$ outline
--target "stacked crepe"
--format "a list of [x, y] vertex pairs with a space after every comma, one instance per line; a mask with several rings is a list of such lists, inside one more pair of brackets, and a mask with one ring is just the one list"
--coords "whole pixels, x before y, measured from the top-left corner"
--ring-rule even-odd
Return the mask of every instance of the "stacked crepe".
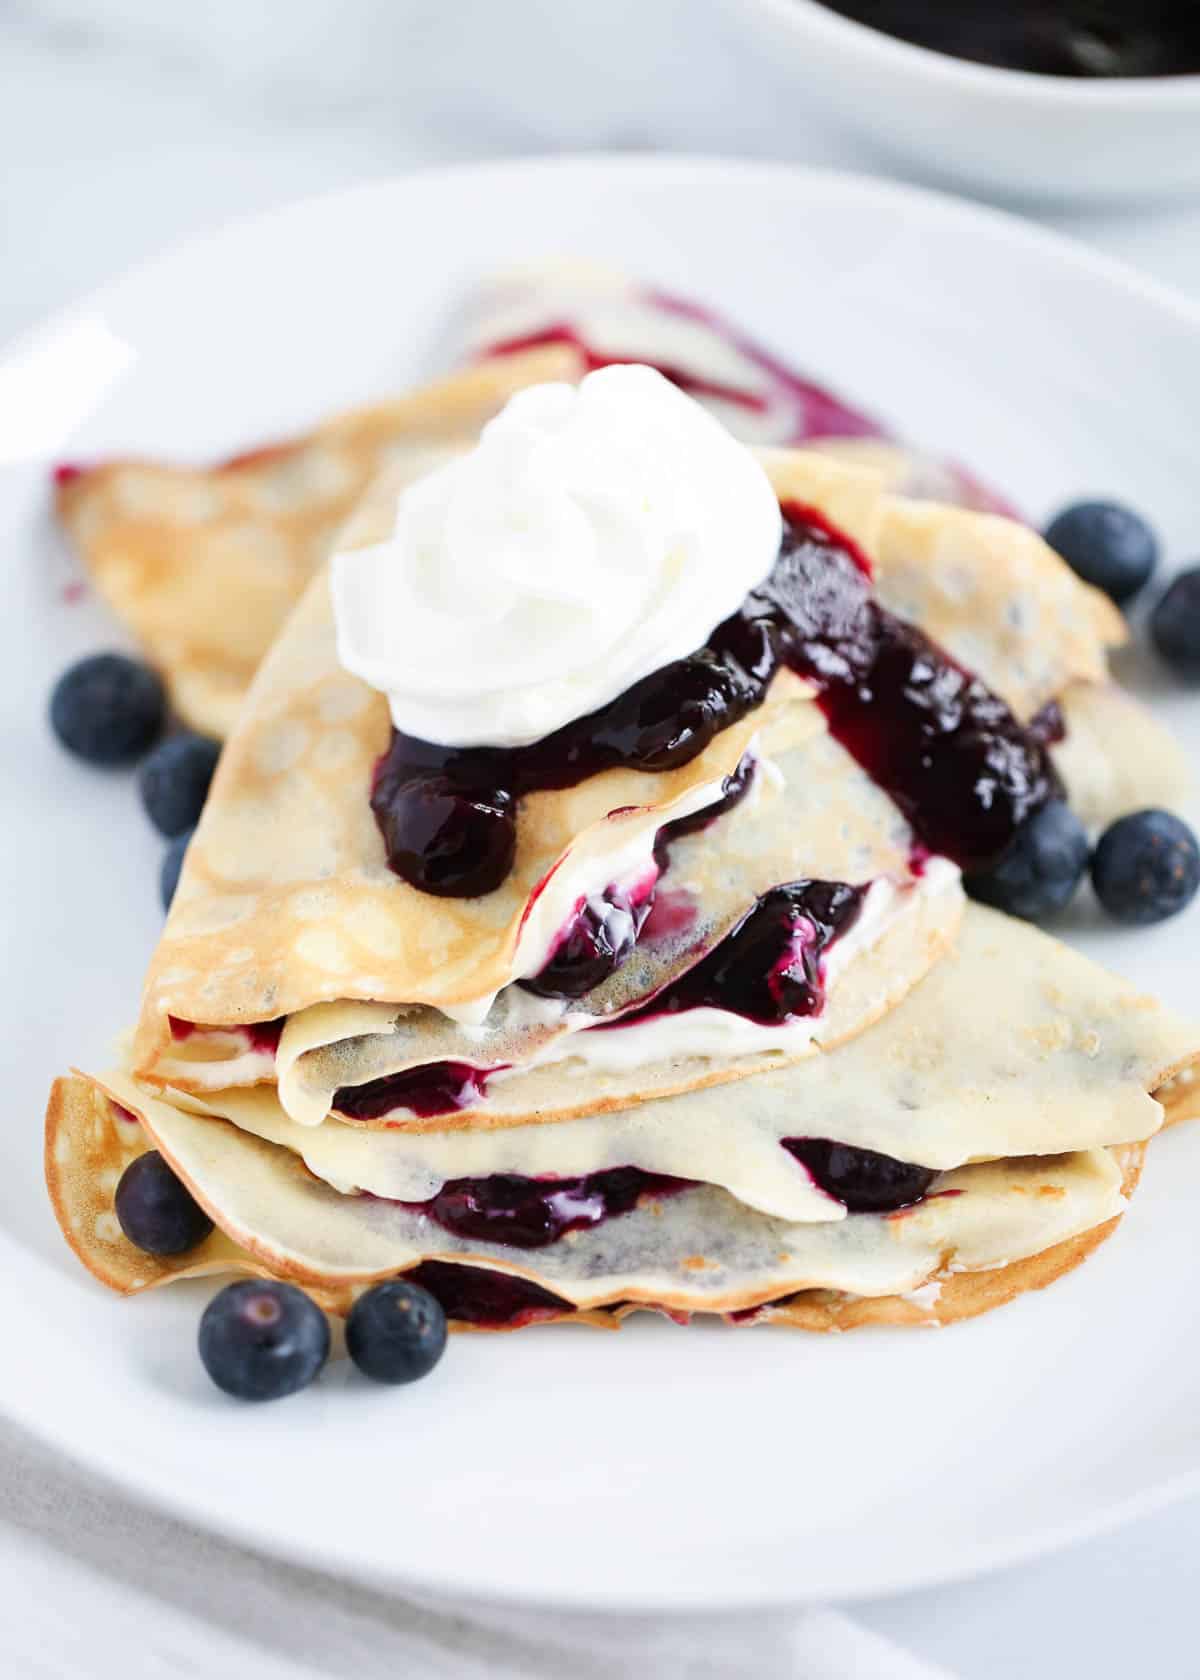
[[[1036, 662], [1051, 657], [1057, 633], [1077, 634], [1059, 582], [1023, 591], [1029, 609], [1041, 615], [1036, 634], [1005, 625], [1004, 566], [1030, 567], [1014, 553], [989, 576], [989, 554], [1016, 542], [1011, 530], [916, 508], [916, 500], [1003, 514], [1007, 504], [961, 467], [896, 443], [873, 417], [781, 364], [715, 314], [590, 264], [542, 264], [490, 281], [466, 301], [447, 350], [466, 369], [406, 395], [332, 417], [302, 437], [245, 452], [208, 469], [128, 459], [59, 471], [57, 511], [101, 593], [164, 674], [175, 711], [192, 727], [222, 739], [230, 733], [254, 671], [328, 553], [335, 532], [382, 472], [411, 479], [447, 450], [464, 447], [513, 392], [538, 381], [574, 378], [613, 361], [657, 364], [745, 443], [761, 448], [805, 445], [867, 470], [898, 500], [889, 501], [880, 532], [880, 592], [897, 611], [926, 623], [951, 651], [994, 683], [1019, 708], [1032, 692], [1058, 698], [1067, 729], [1053, 751], [1081, 816], [1095, 827], [1137, 808], [1178, 806], [1191, 788], [1184, 755], [1154, 717], [1109, 679], [1097, 643], [1063, 665], [1063, 682]], [[1111, 614], [1098, 641], [1123, 639], [1121, 622]], [[1004, 653], [1003, 670], [988, 665], [992, 653]]]
[[[871, 1322], [947, 1323], [1044, 1284], [1086, 1256], [1123, 1213], [1150, 1136], [1190, 1108], [1200, 1032], [1044, 934], [965, 900], [960, 878], [830, 730], [813, 684], [783, 668], [759, 704], [669, 771], [614, 768], [520, 800], [514, 865], [499, 887], [476, 898], [433, 897], [392, 872], [369, 804], [374, 769], [390, 743], [387, 701], [340, 663], [327, 576], [319, 573], [259, 671], [230, 738], [146, 984], [139, 1021], [114, 1071], [58, 1081], [47, 1113], [47, 1183], [66, 1238], [96, 1277], [125, 1294], [180, 1277], [239, 1269], [295, 1280], [339, 1311], [370, 1281], [408, 1272], [440, 1297], [453, 1324], [498, 1329], [563, 1318], [613, 1325], [637, 1307], [830, 1329]], [[761, 457], [775, 491], [872, 559], [877, 599], [974, 672], [1000, 711], [1049, 734], [1056, 707], [1068, 720], [1058, 762], [1072, 800], [1097, 821], [1173, 755], [1106, 698], [1106, 647], [1121, 637], [1119, 618], [1031, 533], [1005, 518], [892, 495], [879, 471], [817, 452], [772, 450]], [[112, 1212], [113, 1187], [129, 1160], [157, 1148], [215, 1221], [216, 1231], [190, 1255], [155, 1259], [126, 1242]], [[615, 899], [639, 906], [640, 936], [624, 962], [582, 996], [545, 996], [536, 987], [582, 910]], [[732, 1007], [721, 986], [756, 960], [752, 933], [763, 907], [786, 914], [796, 1009], [767, 1022]], [[347, 552], [379, 541], [395, 517], [397, 479], [383, 475], [342, 538]]]

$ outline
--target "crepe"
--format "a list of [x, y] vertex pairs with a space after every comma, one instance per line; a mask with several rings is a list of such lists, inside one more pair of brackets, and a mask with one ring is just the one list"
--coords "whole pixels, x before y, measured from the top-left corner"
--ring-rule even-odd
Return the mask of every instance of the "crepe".
[[[843, 1216], [780, 1146], [782, 1138], [824, 1136], [832, 1126], [838, 1142], [944, 1172], [978, 1160], [1069, 1152], [1145, 1141], [1159, 1129], [1162, 1107], [1149, 1093], [1169, 1084], [1200, 1045], [1200, 1031], [1044, 933], [981, 906], [971, 905], [955, 948], [900, 1004], [866, 1032], [799, 1068], [777, 1061], [734, 1091], [713, 1087], [671, 1100], [641, 1101], [613, 1112], [543, 1128], [535, 1124], [499, 1127], [394, 1127], [376, 1135], [332, 1120], [315, 1128], [296, 1124], [269, 1087], [212, 1093], [203, 1103], [171, 1091], [169, 1101], [221, 1118], [300, 1157], [310, 1172], [345, 1194], [361, 1190], [392, 1201], [428, 1201], [450, 1178], [501, 1175], [581, 1177], [623, 1166], [715, 1184], [762, 1213], [798, 1222]], [[1013, 976], [1013, 984], [996, 986], [996, 973]]]
[[[612, 770], [561, 792], [535, 793], [521, 803], [515, 866], [501, 888], [481, 899], [433, 901], [389, 872], [365, 793], [390, 731], [385, 701], [337, 663], [330, 605], [320, 577], [260, 671], [241, 726], [226, 750], [147, 983], [134, 1061], [142, 1076], [178, 1078], [168, 1018], [214, 1026], [280, 1019], [325, 1001], [395, 1001], [483, 1018], [491, 998], [520, 974], [537, 971], [530, 954], [561, 926], [575, 897], [613, 878], [613, 857], [648, 856], [659, 827], [715, 799], [755, 736], [781, 726], [796, 746], [825, 727], [807, 684], [781, 670], [761, 707], [719, 735], [688, 765], [664, 775]], [[881, 590], [890, 588], [954, 640], [972, 620], [1010, 627], [973, 633], [996, 687], [1027, 707], [1046, 687], [1086, 680], [1103, 667], [1103, 637], [1112, 628], [1096, 599], [1040, 541], [1010, 522], [882, 500], [874, 477], [803, 452], [772, 452], [764, 458], [780, 499], [816, 509], [869, 551], [882, 541]], [[391, 519], [395, 490], [386, 479], [351, 526], [351, 544], [376, 541]], [[800, 847], [783, 880], [818, 875]]]
[[[147, 1130], [118, 1118], [98, 1087], [82, 1079], [59, 1081], [52, 1096], [47, 1151], [48, 1182], [67, 1238], [93, 1274], [126, 1294], [185, 1276], [244, 1270], [288, 1278], [344, 1308], [358, 1288], [385, 1276], [450, 1260], [528, 1280], [567, 1309], [597, 1310], [637, 1302], [679, 1312], [739, 1313], [811, 1289], [871, 1298], [903, 1296], [951, 1269], [974, 1271], [1010, 1264], [1092, 1231], [1123, 1212], [1122, 1171], [1108, 1150], [966, 1166], [937, 1180], [939, 1192], [899, 1215], [859, 1215], [840, 1221], [793, 1225], [752, 1212], [721, 1189], [700, 1186], [642, 1206], [548, 1249], [527, 1251], [456, 1238], [402, 1205], [340, 1195], [315, 1179], [288, 1153], [218, 1122], [141, 1095], [138, 1108]], [[109, 1202], [96, 1192], [149, 1142], [160, 1150], [221, 1228], [177, 1263], [141, 1255], [121, 1238]], [[139, 1136], [123, 1140], [117, 1126]]]
[[1103, 593], [1082, 582], [1037, 533], [1012, 520], [936, 503], [886, 496], [874, 549], [877, 593], [883, 604], [902, 618], [915, 623], [999, 695], [1026, 722], [1073, 684], [1103, 682], [1107, 675], [1106, 650], [1127, 640], [1127, 630], [1120, 612]]
[[[719, 826], [672, 840], [658, 888], [662, 916], [651, 918], [631, 956], [611, 978], [576, 1001], [543, 1000], [510, 985], [501, 991], [481, 1024], [461, 1022], [434, 1008], [343, 1000], [308, 1007], [287, 1019], [276, 1058], [248, 1053], [239, 1034], [190, 1034], [155, 1061], [153, 1080], [196, 1091], [278, 1077], [289, 1112], [312, 1123], [324, 1118], [333, 1092], [433, 1062], [516, 1069], [563, 1052], [563, 1041], [653, 996], [712, 949], [769, 889], [800, 876], [876, 883], [887, 898], [876, 917], [872, 897], [858, 918], [858, 939], [882, 937], [887, 916], [908, 922], [890, 936], [885, 984], [874, 978], [858, 987], [858, 1003], [837, 1006], [842, 1031], [850, 1030], [848, 1011], [859, 1006], [872, 1019], [886, 996], [900, 997], [951, 940], [963, 903], [955, 872], [943, 866], [911, 875], [914, 835], [896, 808], [828, 735], [796, 737], [794, 708], [763, 729], [756, 746], [761, 758], [748, 796], [719, 819]], [[565, 1106], [576, 1110], [581, 1099], [573, 1082]], [[841, 967], [828, 975], [832, 992], [843, 984]], [[510, 1089], [500, 1105], [511, 1112]]]
[[[389, 869], [369, 801], [373, 767], [389, 742], [387, 701], [339, 664], [327, 580], [321, 573], [260, 669], [239, 725], [222, 758], [148, 977], [135, 1051], [137, 1069], [150, 1077], [171, 1046], [170, 1017], [212, 1026], [272, 1020], [328, 999], [374, 999], [455, 1008], [489, 998], [521, 973], [532, 973], [581, 890], [598, 890], [637, 857], [649, 862], [658, 828], [716, 800], [755, 736], [787, 709], [786, 740], [793, 744], [825, 728], [808, 684], [781, 669], [761, 706], [716, 736], [697, 758], [671, 772], [612, 769], [566, 789], [534, 792], [520, 802], [514, 867], [499, 889], [476, 899], [435, 899], [404, 882]], [[879, 510], [874, 480], [834, 464], [798, 455], [776, 464], [773, 475], [779, 494], [819, 508], [852, 539], [870, 543]], [[370, 543], [392, 516], [396, 490], [385, 480], [354, 521], [349, 541]]]
[[113, 460], [89, 468], [60, 470], [56, 478], [56, 510], [99, 591], [164, 675], [174, 710], [191, 727], [220, 738], [229, 733], [257, 665], [328, 552], [333, 535], [381, 469], [411, 480], [440, 462], [447, 450], [470, 444], [483, 423], [519, 388], [545, 380], [578, 378], [579, 358], [567, 348], [550, 348], [463, 370], [402, 397], [333, 417], [302, 437], [250, 451], [210, 468], [175, 466], [140, 460]]
[[1086, 826], [1095, 834], [1130, 811], [1159, 807], [1186, 814], [1196, 805], [1196, 774], [1186, 752], [1164, 723], [1144, 704], [1111, 682], [1071, 682], [1058, 697], [1066, 729], [1063, 739], [1052, 747], [1052, 760], [1065, 785], [1071, 805]]
[[[823, 1292], [778, 1310], [786, 1321], [858, 1322], [839, 1298], [886, 1299], [905, 1322], [898, 1298], [961, 1272], [1006, 1267], [1068, 1242], [1078, 1245], [1012, 1288], [1035, 1286], [1083, 1253], [1122, 1209], [1121, 1174], [1161, 1123], [1161, 1108], [1148, 1093], [1182, 1077], [1200, 1047], [1200, 1032], [1037, 930], [973, 905], [958, 949], [890, 1015], [851, 1044], [803, 1066], [764, 1074], [744, 1085], [647, 1103], [602, 1120], [513, 1133], [381, 1138], [330, 1123], [314, 1131], [290, 1123], [268, 1090], [218, 1093], [206, 1100], [154, 1098], [124, 1073], [58, 1082], [47, 1116], [47, 1174], [61, 1223], [85, 1263], [111, 1286], [127, 1291], [203, 1269], [253, 1266], [315, 1286], [325, 1300], [344, 1304], [355, 1287], [373, 1278], [433, 1263], [482, 1266], [526, 1279], [566, 1308], [617, 1311], [630, 1301], [685, 1312], [740, 1313], [805, 1291]], [[619, 1163], [703, 1181], [534, 1251], [459, 1237], [428, 1221], [417, 1206], [450, 1175], [585, 1175]], [[132, 1250], [115, 1225], [110, 1199], [122, 1166], [150, 1142], [161, 1150], [216, 1221], [222, 1232], [179, 1263], [154, 1261]], [[786, 1136], [819, 1135], [923, 1164], [940, 1172], [925, 1200], [891, 1215], [850, 1214], [811, 1184], [777, 1145]], [[911, 1321], [929, 1320], [931, 1294]], [[369, 1173], [373, 1193], [356, 1194]], [[970, 1311], [975, 1290], [954, 1311]], [[1015, 982], [997, 990], [997, 973]]]

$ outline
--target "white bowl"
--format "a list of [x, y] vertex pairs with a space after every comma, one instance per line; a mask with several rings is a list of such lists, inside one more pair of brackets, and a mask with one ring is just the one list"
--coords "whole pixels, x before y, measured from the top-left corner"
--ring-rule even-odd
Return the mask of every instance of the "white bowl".
[[1200, 188], [1200, 75], [1087, 81], [984, 66], [910, 44], [836, 14], [816, 0], [728, 0], [772, 46], [776, 59], [792, 67], [809, 94], [833, 115], [937, 179], [1011, 199], [1100, 200], [1159, 197]]

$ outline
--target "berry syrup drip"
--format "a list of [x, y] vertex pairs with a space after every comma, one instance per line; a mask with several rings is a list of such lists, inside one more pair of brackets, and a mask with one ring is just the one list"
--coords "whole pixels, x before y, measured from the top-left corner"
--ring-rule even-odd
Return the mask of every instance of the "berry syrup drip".
[[523, 748], [447, 748], [396, 732], [376, 771], [371, 801], [392, 868], [415, 887], [444, 896], [470, 896], [494, 890], [508, 874], [515, 849], [517, 804], [526, 792], [567, 787], [610, 768], [669, 771], [690, 762], [719, 734], [760, 705], [777, 670], [785, 664], [815, 684], [831, 733], [904, 812], [924, 846], [970, 869], [986, 866], [1004, 850], [1021, 822], [1060, 790], [1044, 749], [1001, 701], [918, 630], [886, 611], [871, 594], [869, 564], [853, 544], [810, 508], [786, 505], [783, 542], [771, 575], [696, 653], [651, 673], [606, 706]]
[[781, 660], [816, 683], [830, 732], [903, 812], [928, 851], [949, 857], [966, 871], [985, 867], [1004, 851], [1025, 819], [1062, 790], [1042, 744], [1023, 728], [1006, 704], [916, 628], [885, 610], [871, 594], [867, 561], [844, 537], [804, 509], [785, 507], [785, 531], [779, 560], [767, 582], [750, 596], [742, 614], [765, 608], [776, 630]]
[[425, 1289], [439, 1301], [449, 1320], [492, 1328], [515, 1328], [576, 1312], [572, 1304], [529, 1280], [488, 1269], [429, 1260], [404, 1273], [405, 1280]]
[[411, 1068], [355, 1086], [344, 1086], [335, 1091], [332, 1107], [338, 1113], [352, 1120], [376, 1120], [402, 1109], [420, 1118], [428, 1118], [469, 1108], [485, 1100], [489, 1078], [501, 1067], [481, 1069], [460, 1062], [442, 1061]]
[[240, 1033], [243, 1037], [248, 1051], [274, 1056], [277, 1051], [287, 1017], [281, 1017], [271, 1021], [248, 1023], [236, 1026], [212, 1027], [195, 1023], [173, 1016], [168, 1017], [172, 1039], [176, 1041], [186, 1040], [197, 1033]]
[[721, 798], [688, 816], [677, 819], [665, 825], [657, 833], [655, 845], [655, 856], [661, 875], [668, 867], [670, 846], [687, 836], [707, 830], [721, 817], [741, 803], [752, 787], [756, 768], [756, 761], [752, 754], [746, 754], [732, 773], [723, 780]]
[[581, 1177], [535, 1178], [504, 1174], [447, 1181], [434, 1199], [407, 1205], [457, 1236], [525, 1249], [544, 1248], [571, 1232], [588, 1229], [634, 1210], [643, 1196], [664, 1197], [692, 1187], [692, 1181], [621, 1166]]
[[853, 1213], [890, 1213], [920, 1201], [938, 1175], [934, 1170], [901, 1161], [881, 1153], [815, 1138], [789, 1138], [781, 1140], [783, 1147], [804, 1166], [818, 1187]]
[[866, 889], [822, 881], [801, 881], [778, 887], [763, 895], [737, 926], [694, 967], [640, 1008], [618, 1019], [603, 1030], [617, 1030], [640, 1021], [703, 1007], [717, 1008], [769, 1026], [792, 1018], [819, 1014], [824, 1004], [823, 957], [832, 943], [853, 925], [860, 913]]

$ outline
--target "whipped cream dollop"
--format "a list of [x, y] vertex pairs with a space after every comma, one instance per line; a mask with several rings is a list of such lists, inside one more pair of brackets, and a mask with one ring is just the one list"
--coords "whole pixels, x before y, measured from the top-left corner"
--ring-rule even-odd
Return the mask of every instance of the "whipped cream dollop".
[[755, 457], [698, 404], [649, 367], [623, 364], [591, 373], [579, 385], [545, 384], [522, 391], [485, 427], [477, 447], [407, 488], [399, 498], [393, 535], [387, 542], [335, 555], [331, 576], [340, 660], [348, 669], [387, 695], [396, 729], [445, 745], [513, 747], [530, 743], [609, 702], [639, 679], [698, 648], [771, 569], [781, 540], [781, 514], [768, 479]]

